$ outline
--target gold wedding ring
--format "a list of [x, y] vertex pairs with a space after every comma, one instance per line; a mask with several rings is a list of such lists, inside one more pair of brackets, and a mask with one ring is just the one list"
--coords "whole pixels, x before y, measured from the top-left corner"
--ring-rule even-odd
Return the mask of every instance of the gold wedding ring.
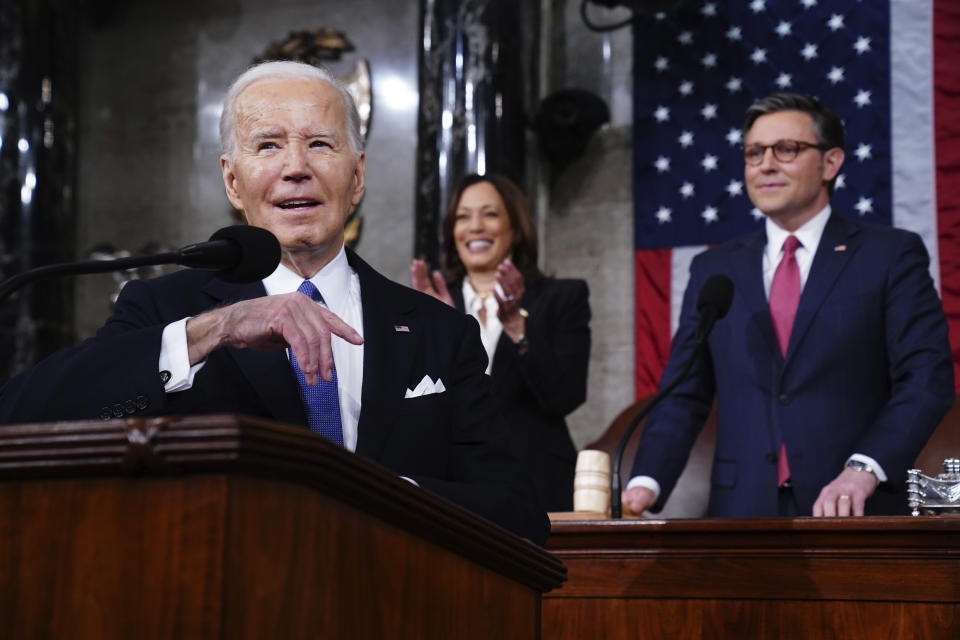
[[850, 500], [850, 496], [848, 495], [841, 495], [837, 498], [840, 500]]

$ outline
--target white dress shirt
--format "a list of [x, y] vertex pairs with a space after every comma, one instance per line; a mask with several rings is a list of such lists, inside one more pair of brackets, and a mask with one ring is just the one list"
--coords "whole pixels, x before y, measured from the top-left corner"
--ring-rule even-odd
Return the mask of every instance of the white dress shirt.
[[[503, 331], [503, 327], [498, 317], [498, 303], [492, 292], [482, 299], [474, 290], [468, 279], [464, 278], [462, 286], [462, 293], [466, 312], [477, 319], [480, 326], [481, 341], [488, 356], [488, 364], [485, 372], [489, 375], [492, 371], [494, 354], [499, 340]], [[485, 308], [485, 321], [481, 320], [479, 313], [481, 308]], [[503, 292], [498, 283], [495, 287], [498, 294], [502, 296]]]
[[[765, 222], [767, 241], [763, 255], [763, 281], [765, 293], [768, 300], [773, 276], [783, 257], [783, 246], [788, 236], [793, 235], [801, 242], [795, 252], [800, 275], [801, 287], [801, 295], [809, 275], [813, 260], [832, 210], [829, 204], [795, 231], [791, 232], [779, 227], [768, 217]], [[659, 498], [660, 485], [654, 478], [647, 476], [635, 476], [627, 483], [627, 490], [640, 485], [649, 489]], [[859, 453], [853, 453], [848, 460], [858, 460], [871, 466], [880, 482], [884, 482], [888, 477], [877, 462], [870, 457]]]
[[[355, 452], [358, 434], [357, 426], [361, 407], [361, 395], [363, 375], [363, 345], [354, 345], [337, 336], [332, 336], [332, 347], [338, 380], [338, 392], [345, 449]], [[310, 279], [320, 292], [327, 307], [362, 336], [363, 332], [363, 320], [359, 278], [347, 261], [345, 250], [341, 248], [339, 254]], [[172, 393], [191, 388], [194, 376], [198, 374], [205, 361], [190, 367], [185, 328], [188, 317], [169, 325], [164, 329], [158, 370], [171, 372], [171, 377], [165, 385], [165, 392]], [[267, 295], [276, 295], [297, 291], [304, 279], [282, 264], [272, 274], [263, 280]]]

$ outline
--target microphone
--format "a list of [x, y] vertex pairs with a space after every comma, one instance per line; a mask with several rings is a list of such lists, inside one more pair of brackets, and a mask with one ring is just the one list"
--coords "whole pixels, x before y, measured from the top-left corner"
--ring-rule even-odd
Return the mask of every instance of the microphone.
[[716, 274], [709, 277], [701, 289], [698, 296], [696, 306], [700, 316], [694, 335], [695, 345], [701, 345], [709, 334], [716, 322], [727, 314], [732, 302], [734, 290], [734, 286], [731, 280], [723, 275]]
[[614, 453], [611, 474], [611, 519], [618, 519], [622, 517], [621, 483], [620, 474], [621, 461], [628, 441], [640, 423], [660, 401], [676, 388], [686, 377], [691, 369], [696, 356], [716, 322], [726, 316], [731, 305], [734, 293], [734, 285], [727, 276], [717, 274], [709, 277], [699, 291], [696, 307], [700, 315], [694, 334], [694, 344], [693, 349], [684, 363], [680, 372], [670, 384], [660, 390], [631, 421], [624, 432]]
[[226, 281], [236, 283], [254, 282], [263, 279], [275, 270], [281, 259], [281, 248], [276, 238], [271, 232], [261, 228], [247, 225], [236, 225], [223, 228], [215, 232], [207, 242], [192, 244], [178, 250], [176, 264], [192, 268], [219, 270], [218, 276]]
[[212, 235], [209, 241], [190, 245], [176, 251], [110, 260], [96, 260], [55, 264], [28, 270], [14, 276], [0, 284], [0, 301], [19, 288], [31, 282], [53, 275], [98, 273], [116, 271], [145, 266], [171, 264], [219, 271], [218, 276], [231, 283], [256, 282], [272, 273], [280, 262], [281, 252], [279, 243], [274, 235], [265, 229], [244, 225], [237, 225], [220, 229]]

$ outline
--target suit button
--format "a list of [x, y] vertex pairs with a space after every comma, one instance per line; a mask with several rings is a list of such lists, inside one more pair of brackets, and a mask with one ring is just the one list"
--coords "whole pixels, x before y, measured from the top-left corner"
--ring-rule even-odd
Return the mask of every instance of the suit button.
[[148, 397], [141, 394], [136, 396], [135, 400], [136, 408], [140, 410], [144, 410], [150, 405], [150, 401]]
[[765, 454], [765, 458], [768, 463], [774, 464], [777, 462], [778, 458], [777, 454], [776, 454], [772, 452], [767, 452], [769, 453]]
[[112, 412], [109, 406], [106, 406], [101, 408], [99, 415], [99, 418], [104, 421], [112, 419]]
[[117, 403], [112, 406], [112, 411], [113, 417], [118, 418], [123, 418], [125, 414], [124, 408], [122, 404]]
[[123, 404], [125, 413], [129, 415], [133, 414], [138, 410], [133, 400], [126, 400]]
[[778, 396], [779, 403], [784, 404], [789, 404], [791, 400], [791, 396], [787, 393], [783, 393]]

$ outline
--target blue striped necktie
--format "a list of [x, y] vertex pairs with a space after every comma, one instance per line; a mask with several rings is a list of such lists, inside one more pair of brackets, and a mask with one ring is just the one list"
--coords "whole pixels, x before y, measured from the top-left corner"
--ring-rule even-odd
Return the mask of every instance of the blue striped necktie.
[[[318, 383], [315, 387], [308, 385], [304, 375], [291, 351], [290, 359], [300, 387], [300, 394], [306, 413], [309, 426], [311, 430], [343, 447], [343, 438], [338, 391], [338, 383], [336, 367], [332, 367], [332, 378], [329, 383], [318, 377]], [[314, 284], [306, 279], [297, 290], [318, 303], [325, 304], [322, 296]]]

